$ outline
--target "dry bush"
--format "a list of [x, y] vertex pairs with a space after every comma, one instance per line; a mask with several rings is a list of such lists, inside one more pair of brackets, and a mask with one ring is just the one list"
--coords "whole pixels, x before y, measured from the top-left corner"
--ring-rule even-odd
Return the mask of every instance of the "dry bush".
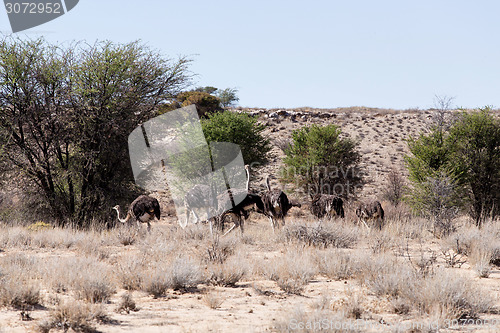
[[22, 275], [12, 276], [9, 275], [0, 277], [0, 304], [4, 306], [9, 306], [18, 309], [28, 309], [41, 304], [40, 286], [33, 281], [23, 278]]
[[203, 297], [204, 302], [212, 309], [216, 309], [220, 308], [220, 307], [224, 301], [223, 295], [220, 292], [210, 291], [206, 293], [205, 293]]
[[234, 256], [221, 263], [217, 262], [209, 265], [206, 272], [207, 278], [207, 282], [212, 285], [230, 287], [235, 286], [248, 272], [248, 262], [240, 256]]
[[145, 269], [146, 265], [146, 258], [142, 255], [129, 255], [124, 257], [120, 258], [120, 260], [115, 266], [114, 272], [122, 288], [126, 290], [138, 290], [141, 288], [143, 276], [141, 273]]
[[368, 240], [369, 246], [371, 250], [374, 254], [384, 253], [389, 251], [395, 247], [395, 241], [393, 236], [387, 231], [383, 231], [379, 232], [375, 231], [375, 232], [371, 234]]
[[321, 293], [319, 298], [313, 301], [310, 305], [310, 307], [314, 310], [328, 310], [332, 308], [332, 298], [330, 294], [326, 291]]
[[[363, 297], [360, 293], [355, 292], [349, 287], [346, 291], [346, 297], [341, 300], [338, 310], [342, 312], [346, 318], [356, 319], [360, 319], [364, 312], [362, 302], [363, 304]], [[337, 306], [334, 307], [337, 308]]]
[[356, 230], [351, 226], [350, 228], [340, 223], [318, 223], [316, 226], [310, 227], [303, 224], [296, 224], [291, 224], [285, 227], [283, 231], [282, 238], [287, 242], [298, 242], [307, 244], [309, 246], [313, 246], [321, 248], [333, 247], [338, 248], [349, 248], [354, 246], [358, 240], [357, 228]]
[[488, 294], [476, 286], [469, 280], [451, 271], [447, 271], [443, 269], [438, 271], [434, 275], [414, 281], [418, 288], [405, 293], [405, 297], [419, 310], [424, 313], [431, 314], [438, 314], [441, 318], [452, 319], [477, 318], [480, 313], [485, 313], [491, 310], [494, 304], [494, 299]]
[[353, 259], [352, 254], [336, 249], [332, 249], [319, 254], [318, 255], [318, 263], [319, 273], [331, 279], [338, 280], [346, 280], [355, 277], [359, 267], [357, 260]]
[[208, 239], [210, 239], [210, 233], [206, 231], [208, 231], [208, 226], [202, 223], [198, 223], [193, 225], [192, 224], [187, 226], [187, 228], [183, 230], [179, 230], [179, 236], [181, 237], [176, 239], [188, 240], [201, 241]]
[[14, 254], [0, 259], [0, 305], [13, 307], [17, 309], [29, 309], [34, 306], [39, 305], [41, 301], [39, 279], [39, 273], [38, 269], [39, 261], [33, 257], [28, 257], [22, 254]]
[[139, 234], [138, 230], [136, 228], [132, 228], [127, 226], [119, 226], [116, 234], [116, 238], [119, 243], [125, 246], [132, 245], [137, 241]]
[[83, 237], [83, 233], [69, 229], [65, 228], [53, 228], [49, 229], [41, 229], [31, 232], [31, 247], [36, 248], [68, 249], [75, 245], [79, 238]]
[[77, 281], [75, 287], [77, 295], [81, 298], [89, 302], [94, 303], [98, 303], [107, 302], [110, 298], [116, 291], [115, 287], [110, 280], [110, 273], [106, 271], [90, 271], [83, 274], [81, 276]]
[[7, 227], [5, 228], [0, 228], [0, 247], [5, 248], [20, 248], [22, 249], [27, 248], [31, 245], [32, 235], [28, 230], [22, 227]]
[[397, 297], [402, 295], [407, 291], [415, 288], [413, 282], [417, 277], [416, 273], [409, 265], [401, 263], [394, 256], [385, 254], [369, 258], [364, 258], [360, 262], [359, 277], [361, 282], [365, 285], [378, 296], [386, 296]]
[[441, 254], [447, 266], [452, 268], [456, 267], [460, 268], [466, 261], [465, 256], [459, 252], [458, 245], [458, 241], [457, 243], [457, 247], [451, 248], [445, 244], [442, 244], [441, 249]]
[[159, 266], [161, 267], [155, 266], [157, 267], [147, 269], [143, 273], [141, 288], [143, 290], [157, 298], [164, 295], [166, 291], [170, 288], [171, 284], [171, 280], [169, 274], [168, 268]]
[[235, 250], [236, 243], [234, 238], [224, 238], [220, 239], [217, 235], [212, 241], [208, 247], [205, 260], [208, 262], [222, 263], [230, 256], [234, 254]]
[[395, 297], [390, 300], [390, 302], [393, 308], [394, 313], [401, 315], [405, 315], [409, 314], [411, 309], [412, 305], [407, 298], [399, 297]]
[[429, 219], [414, 216], [409, 208], [403, 203], [399, 204], [396, 208], [394, 205], [388, 203], [384, 205], [384, 230], [393, 235], [411, 239], [418, 239], [423, 237], [426, 230], [430, 230], [432, 225]]
[[487, 278], [491, 274], [492, 268], [490, 264], [492, 260], [493, 256], [493, 249], [485, 244], [482, 244], [482, 246], [475, 246], [472, 251], [472, 252], [469, 256], [469, 261], [471, 265], [477, 273], [479, 277], [483, 278]]
[[383, 198], [388, 201], [395, 206], [398, 206], [403, 199], [405, 192], [406, 182], [402, 174], [398, 170], [393, 167], [387, 176], [385, 189], [383, 191]]
[[139, 311], [139, 310], [136, 305], [135, 301], [134, 301], [129, 291], [121, 296], [121, 300], [116, 310], [119, 313], [124, 313], [129, 314], [131, 310], [135, 312]]
[[314, 258], [310, 252], [298, 249], [288, 249], [284, 255], [269, 262], [263, 269], [264, 275], [277, 283], [278, 287], [287, 293], [294, 294], [300, 294], [303, 290], [305, 285], [316, 275], [318, 270], [316, 265], [313, 263], [315, 262]]
[[61, 292], [74, 291], [77, 297], [93, 303], [104, 302], [108, 300], [115, 292], [115, 288], [110, 267], [106, 264], [93, 257], [66, 257], [62, 258], [51, 258], [42, 266], [44, 279], [52, 288], [55, 292]]
[[445, 243], [448, 247], [452, 248], [459, 254], [467, 255], [472, 266], [476, 266], [479, 276], [488, 274], [490, 263], [497, 264], [500, 260], [500, 234], [498, 227], [495, 223], [485, 225], [485, 226], [479, 230], [476, 226], [471, 226], [463, 227], [455, 233], [445, 239]]
[[388, 296], [395, 301], [400, 312], [403, 303], [403, 311], [407, 312], [406, 305], [410, 306], [421, 313], [428, 314], [436, 314], [442, 319], [476, 318], [478, 314], [490, 311], [494, 303], [492, 298], [480, 289], [473, 285], [471, 281], [453, 272], [442, 269], [426, 275], [420, 274], [407, 263], [399, 263], [396, 259], [385, 256], [380, 256], [371, 261], [367, 261], [360, 274], [360, 280], [372, 291], [379, 296]]
[[198, 284], [203, 282], [203, 276], [201, 268], [194, 260], [188, 257], [177, 257], [171, 262], [164, 261], [156, 262], [150, 261], [147, 269], [141, 272], [141, 289], [151, 294], [156, 298], [164, 295], [168, 289], [184, 289], [196, 287]]
[[184, 289], [192, 287], [196, 287], [198, 284], [203, 282], [203, 276], [201, 267], [192, 259], [188, 257], [180, 257], [175, 259], [170, 268], [171, 287], [174, 289]]
[[76, 301], [69, 301], [65, 302], [62, 302], [50, 311], [50, 318], [40, 323], [37, 329], [41, 332], [47, 333], [52, 329], [58, 329], [66, 332], [70, 329], [75, 332], [98, 332], [94, 326], [94, 322], [101, 321], [108, 316], [103, 312], [102, 307], [86, 304]]

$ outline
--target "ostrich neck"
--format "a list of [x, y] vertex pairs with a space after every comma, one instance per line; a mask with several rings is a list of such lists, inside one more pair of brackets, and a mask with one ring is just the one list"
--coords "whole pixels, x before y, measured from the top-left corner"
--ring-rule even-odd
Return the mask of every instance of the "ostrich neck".
[[247, 179], [246, 186], [246, 190], [248, 193], [249, 188], [250, 176], [248, 168], [246, 168]]
[[118, 211], [117, 212], [117, 215], [118, 219], [121, 223], [125, 223], [127, 222], [129, 218], [129, 214], [128, 213], [125, 219], [122, 219], [120, 216], [120, 212], [119, 208], [114, 210]]
[[269, 179], [269, 176], [267, 176], [266, 179], [266, 186], [268, 191], [271, 191]]

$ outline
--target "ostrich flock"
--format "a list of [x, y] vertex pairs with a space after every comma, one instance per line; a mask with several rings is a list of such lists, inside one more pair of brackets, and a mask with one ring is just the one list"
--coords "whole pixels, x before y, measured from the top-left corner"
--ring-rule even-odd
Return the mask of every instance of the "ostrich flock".
[[[268, 175], [265, 182], [266, 190], [261, 195], [249, 192], [249, 182], [250, 178], [248, 165], [245, 166], [247, 180], [245, 189], [229, 189], [217, 196], [213, 195], [210, 186], [202, 184], [195, 184], [184, 196], [185, 216], [185, 222], [180, 224], [183, 228], [189, 223], [191, 213], [195, 223], [200, 222], [199, 210], [208, 218], [204, 221], [209, 223], [211, 235], [213, 232], [214, 224], [222, 230], [226, 221], [232, 221], [232, 226], [222, 235], [224, 236], [239, 226], [242, 236], [244, 231], [244, 224], [252, 210], [269, 218], [274, 232], [278, 228], [285, 225], [285, 218], [292, 207], [300, 208], [301, 204], [289, 199], [281, 189], [271, 189]], [[135, 219], [139, 228], [142, 223], [147, 223], [148, 232], [151, 228], [150, 221], [155, 218], [160, 219], [160, 206], [158, 200], [150, 196], [141, 195], [132, 202], [125, 218], [121, 219], [119, 205], [112, 208], [117, 212], [118, 222], [125, 223]], [[345, 218], [343, 199], [335, 195], [323, 194], [317, 194], [311, 197], [310, 212], [320, 219]], [[374, 220], [376, 228], [381, 229], [383, 225], [384, 211], [379, 201], [375, 201], [367, 203], [361, 203], [356, 210], [356, 217], [369, 229], [367, 220]]]

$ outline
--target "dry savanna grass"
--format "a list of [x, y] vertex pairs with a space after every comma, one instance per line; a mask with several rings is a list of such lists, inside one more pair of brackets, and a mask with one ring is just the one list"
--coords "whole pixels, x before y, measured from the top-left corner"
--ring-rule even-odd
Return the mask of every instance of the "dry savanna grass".
[[[354, 202], [345, 202], [346, 218], [319, 221], [308, 212], [308, 199], [301, 198], [289, 186], [285, 190], [304, 204], [302, 209], [292, 208], [284, 226], [273, 233], [269, 220], [254, 212], [246, 222], [244, 236], [237, 230], [224, 237], [211, 235], [207, 224], [201, 223], [180, 228], [175, 217], [164, 215], [160, 222], [154, 222], [149, 233], [144, 228], [121, 226], [107, 230], [76, 230], [69, 228], [54, 228], [38, 219], [17, 225], [0, 223], [0, 332], [159, 332], [366, 332], [496, 332], [500, 327], [484, 324], [499, 322], [500, 240], [500, 221], [489, 221], [480, 229], [463, 216], [453, 220], [453, 232], [438, 239], [434, 233], [432, 221], [416, 216], [403, 204], [397, 206], [382, 200], [383, 190], [389, 172], [396, 168], [404, 177], [403, 156], [408, 150], [403, 140], [420, 132], [431, 113], [424, 110], [397, 111], [357, 107], [331, 110], [297, 110], [306, 114], [326, 112], [328, 116], [306, 116], [294, 121], [288, 118], [268, 119], [263, 114], [261, 119], [267, 123], [269, 136], [281, 138], [271, 150], [271, 162], [252, 175], [250, 189], [262, 191], [265, 174], [278, 175], [281, 159], [291, 136], [291, 131], [306, 123], [339, 123], [345, 133], [361, 142], [361, 164], [369, 179], [359, 199], [379, 199], [385, 211], [385, 222], [382, 230], [368, 230], [356, 220]], [[164, 211], [174, 212], [171, 206]]]

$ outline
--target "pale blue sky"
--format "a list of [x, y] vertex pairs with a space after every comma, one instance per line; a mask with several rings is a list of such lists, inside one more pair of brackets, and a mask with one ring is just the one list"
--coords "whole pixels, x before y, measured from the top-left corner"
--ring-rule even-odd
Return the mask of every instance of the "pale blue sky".
[[[421, 0], [417, 1], [394, 0], [368, 1], [272, 1], [233, 1], [80, 0], [79, 4], [64, 16], [20, 34], [33, 38], [42, 35], [52, 42], [110, 40], [116, 42], [129, 42], [139, 39], [169, 57], [188, 54], [194, 61], [190, 69], [197, 74], [195, 86], [235, 87], [239, 89], [240, 105], [251, 107], [337, 107], [360, 106], [406, 109], [415, 107], [432, 108], [435, 94], [455, 97], [455, 105], [465, 107], [500, 106], [500, 1]], [[5, 9], [0, 9], [0, 32], [11, 32]]]

